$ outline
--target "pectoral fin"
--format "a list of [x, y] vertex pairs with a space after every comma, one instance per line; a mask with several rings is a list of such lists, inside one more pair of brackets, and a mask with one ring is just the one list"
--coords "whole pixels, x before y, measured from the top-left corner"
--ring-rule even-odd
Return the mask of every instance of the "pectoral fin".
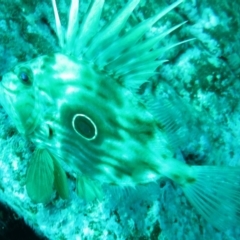
[[33, 155], [31, 160], [27, 171], [26, 182], [26, 187], [28, 195], [34, 202], [39, 203], [48, 203], [50, 200], [53, 191], [54, 175], [54, 167], [53, 160], [51, 156], [46, 149], [36, 149]]
[[54, 170], [54, 185], [57, 192], [62, 199], [67, 199], [69, 196], [69, 190], [67, 182], [67, 177], [65, 172], [59, 163], [55, 158], [53, 158]]

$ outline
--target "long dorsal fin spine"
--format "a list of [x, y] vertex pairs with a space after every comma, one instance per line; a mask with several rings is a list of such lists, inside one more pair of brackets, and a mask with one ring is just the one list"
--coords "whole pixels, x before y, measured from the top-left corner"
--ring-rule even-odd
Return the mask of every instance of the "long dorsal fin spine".
[[88, 61], [95, 65], [99, 70], [103, 70], [119, 79], [125, 86], [130, 86], [134, 88], [140, 87], [130, 82], [134, 77], [139, 76], [138, 80], [133, 82], [143, 83], [145, 76], [145, 82], [154, 75], [156, 70], [164, 60], [159, 59], [169, 49], [190, 40], [188, 40], [176, 43], [169, 46], [159, 47], [157, 44], [161, 39], [185, 23], [179, 24], [155, 36], [149, 37], [145, 40], [141, 38], [152, 28], [155, 23], [185, 0], [179, 0], [169, 6], [154, 16], [139, 23], [130, 29], [123, 35], [122, 31], [125, 26], [127, 21], [132, 13], [141, 0], [134, 0], [130, 1], [116, 14], [114, 18], [100, 30], [100, 21], [105, 0], [94, 0], [85, 14], [81, 24], [78, 23], [79, 19], [79, 0], [71, 0], [71, 4], [67, 29], [64, 32], [60, 19], [56, 3], [56, 0], [52, 0], [56, 26], [56, 31], [62, 51], [65, 54], [76, 59], [83, 59]]
[[140, 0], [132, 0], [127, 3], [125, 7], [121, 9], [112, 21], [107, 26], [103, 28], [93, 40], [86, 52], [85, 55], [88, 59], [91, 58], [96, 55], [99, 50], [100, 52], [102, 48], [103, 49], [115, 39], [124, 27], [129, 17], [132, 13], [133, 11], [139, 3]]
[[[153, 25], [170, 11], [182, 2], [182, 0], [180, 0], [171, 5], [164, 10], [159, 13], [151, 18], [145, 20], [137, 25], [126, 34], [112, 43], [109, 47], [100, 52], [95, 61], [96, 65], [103, 67], [108, 61], [113, 59], [122, 54], [123, 51], [126, 51], [131, 48], [134, 44], [138, 42], [145, 33], [149, 31], [149, 30]], [[95, 58], [95, 55], [91, 57]]]
[[76, 37], [77, 42], [76, 47], [76, 51], [74, 52], [78, 53], [82, 52], [90, 40], [97, 34], [98, 30], [103, 7], [105, 1], [103, 0], [94, 0], [89, 8], [89, 9], [79, 29], [79, 33]]
[[131, 64], [134, 62], [140, 62], [139, 59], [139, 55], [140, 53], [149, 51], [154, 48], [155, 44], [157, 43], [163, 38], [186, 23], [186, 21], [184, 22], [179, 24], [173, 27], [159, 35], [155, 36], [152, 38], [146, 40], [134, 46], [125, 53], [124, 53], [114, 60], [107, 63], [106, 68], [107, 69], [111, 69], [111, 70], [115, 69], [117, 71], [120, 67], [122, 70], [123, 65]]
[[79, 0], [72, 0], [71, 3], [71, 5], [69, 13], [69, 17], [67, 30], [66, 35], [66, 44], [65, 49], [66, 47], [66, 52], [67, 52], [71, 51], [72, 45], [73, 44], [76, 37], [76, 35], [78, 28], [78, 23], [79, 13], [78, 15], [79, 7]]
[[52, 4], [54, 13], [56, 28], [56, 32], [59, 42], [60, 47], [63, 48], [64, 46], [64, 35], [60, 19], [56, 3], [56, 0], [52, 0]]

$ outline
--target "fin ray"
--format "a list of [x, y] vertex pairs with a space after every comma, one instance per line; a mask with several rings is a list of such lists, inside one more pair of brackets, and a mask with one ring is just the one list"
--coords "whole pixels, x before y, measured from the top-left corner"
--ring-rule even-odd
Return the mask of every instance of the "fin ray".
[[54, 171], [54, 185], [57, 191], [57, 192], [62, 199], [68, 199], [69, 197], [69, 190], [67, 181], [67, 177], [65, 172], [58, 161], [54, 158], [53, 157]]
[[36, 149], [36, 150], [33, 155], [27, 171], [26, 182], [26, 186], [27, 192], [29, 196], [34, 202], [41, 203], [45, 203], [49, 202], [50, 199], [53, 191], [54, 173], [54, 169], [52, 157], [50, 155], [45, 149]]
[[164, 16], [182, 2], [184, 0], [180, 0], [172, 4], [158, 14], [136, 25], [133, 29], [117, 40], [115, 41], [107, 48], [98, 55], [95, 61], [95, 62], [100, 68], [104, 66], [108, 61], [113, 59], [120, 54], [126, 49], [128, 49], [136, 43], [158, 20]]
[[[150, 54], [149, 51], [154, 48], [154, 45], [159, 42], [162, 38], [168, 35], [175, 30], [187, 22], [183, 22], [183, 23], [177, 25], [159, 35], [156, 36], [148, 39], [143, 42], [141, 42], [135, 46], [131, 47], [127, 52], [122, 54], [117, 58], [111, 62], [108, 62], [106, 66], [108, 70], [109, 69], [110, 69], [114, 71], [118, 71], [119, 69], [124, 68], [121, 66], [127, 65], [127, 66], [133, 63], [140, 62], [143, 62], [143, 57]], [[156, 56], [160, 57], [161, 52], [163, 55], [164, 51], [162, 51], [162, 50], [158, 52]], [[139, 58], [141, 58], [141, 61], [140, 60]]]
[[98, 184], [92, 180], [84, 176], [78, 176], [77, 181], [77, 195], [82, 198], [86, 200], [87, 201], [92, 201], [95, 199], [102, 199], [102, 190], [100, 186], [98, 186]]
[[55, 21], [56, 27], [56, 31], [59, 42], [60, 47], [63, 48], [64, 46], [64, 36], [62, 27], [58, 11], [56, 3], [56, 0], [52, 0], [52, 4], [54, 12]]
[[116, 38], [125, 25], [128, 19], [132, 12], [138, 4], [140, 0], [132, 0], [134, 1], [129, 1], [124, 8], [122, 8], [111, 22], [111, 23], [104, 28], [104, 29], [100, 31], [87, 50], [85, 56], [90, 59], [92, 59], [95, 54], [96, 56], [96, 52], [98, 52], [103, 49], [109, 44], [113, 41], [114, 38]]
[[105, 1], [103, 0], [94, 0], [91, 5], [90, 8], [85, 16], [84, 20], [83, 21], [79, 30], [79, 33], [77, 37], [77, 49], [76, 51], [77, 53], [81, 52], [95, 34], [97, 33], [100, 19], [103, 7]]
[[223, 230], [236, 225], [239, 225], [240, 221], [240, 167], [234, 167], [203, 166], [192, 166], [192, 171], [196, 178], [196, 181], [183, 185], [183, 190], [189, 200], [201, 215], [209, 222], [219, 230]]
[[72, 46], [73, 43], [74, 45], [74, 42], [78, 28], [78, 20], [79, 14], [78, 16], [79, 4], [79, 0], [72, 0], [71, 3], [71, 5], [69, 15], [68, 25], [66, 35], [66, 52], [71, 52]]

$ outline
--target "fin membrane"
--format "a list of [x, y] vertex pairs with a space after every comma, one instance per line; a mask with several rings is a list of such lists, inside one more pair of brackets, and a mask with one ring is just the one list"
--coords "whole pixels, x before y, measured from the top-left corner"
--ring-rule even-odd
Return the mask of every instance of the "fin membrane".
[[[163, 81], [159, 84], [157, 89], [156, 89], [153, 95], [151, 91], [151, 85], [143, 96], [144, 102], [148, 109], [162, 126], [166, 133], [170, 144], [173, 148], [175, 150], [187, 144], [189, 140], [189, 131], [191, 126], [195, 124], [195, 116], [194, 112], [190, 110], [188, 104], [181, 99], [173, 88]], [[193, 134], [193, 131], [190, 132]]]
[[69, 190], [67, 181], [67, 177], [65, 172], [59, 163], [55, 158], [53, 158], [54, 170], [54, 186], [57, 192], [62, 199], [68, 199], [69, 195]]
[[240, 222], [240, 167], [232, 167], [210, 166], [192, 166], [193, 175], [195, 176], [196, 180], [192, 182], [185, 183], [182, 187], [184, 192], [188, 199], [200, 214], [209, 222], [219, 230], [225, 230], [230, 228], [234, 226], [239, 226]]
[[85, 199], [87, 201], [92, 201], [96, 199], [102, 199], [102, 192], [101, 185], [100, 187], [97, 183], [90, 179], [84, 176], [79, 176], [77, 179], [77, 185], [76, 189], [77, 191], [77, 195], [81, 198]]
[[182, 41], [170, 46], [160, 48], [157, 46], [161, 39], [176, 29], [180, 27], [183, 23], [177, 25], [158, 35], [144, 39], [145, 34], [150, 31], [154, 24], [164, 17], [176, 7], [184, 1], [180, 0], [173, 3], [152, 17], [138, 23], [124, 34], [123, 31], [130, 16], [141, 0], [129, 0], [119, 12], [115, 16], [111, 21], [101, 28], [99, 27], [105, 0], [94, 0], [85, 14], [82, 23], [78, 25], [79, 15], [79, 0], [71, 0], [71, 4], [67, 29], [64, 30], [59, 17], [56, 0], [52, 0], [56, 27], [56, 32], [63, 52], [78, 59], [84, 59], [94, 64], [101, 70], [103, 70], [117, 78], [128, 87], [136, 88], [149, 78], [156, 74], [155, 71], [164, 61], [159, 59], [168, 49], [183, 43]]
[[37, 203], [47, 203], [49, 202], [52, 195], [53, 190], [54, 176], [54, 169], [53, 160], [51, 156], [46, 149], [37, 149], [36, 150], [33, 155], [29, 166], [27, 171], [26, 182], [26, 186], [27, 192], [29, 196], [32, 200], [33, 201]]
[[36, 149], [33, 155], [31, 160], [27, 171], [26, 182], [26, 187], [28, 195], [34, 202], [39, 203], [48, 203], [50, 200], [53, 192], [54, 186], [61, 198], [65, 199], [69, 197], [69, 193], [67, 181], [67, 177], [65, 172], [62, 168], [58, 161], [51, 156], [47, 150], [43, 149]]

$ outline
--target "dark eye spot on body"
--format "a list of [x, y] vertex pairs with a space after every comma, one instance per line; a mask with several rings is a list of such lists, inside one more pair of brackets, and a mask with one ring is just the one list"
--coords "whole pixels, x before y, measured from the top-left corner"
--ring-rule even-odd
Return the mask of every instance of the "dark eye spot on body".
[[92, 119], [87, 116], [83, 114], [77, 114], [73, 116], [72, 124], [73, 128], [77, 134], [81, 136], [87, 140], [92, 140], [96, 138], [97, 134], [97, 128], [95, 124], [92, 120]]

